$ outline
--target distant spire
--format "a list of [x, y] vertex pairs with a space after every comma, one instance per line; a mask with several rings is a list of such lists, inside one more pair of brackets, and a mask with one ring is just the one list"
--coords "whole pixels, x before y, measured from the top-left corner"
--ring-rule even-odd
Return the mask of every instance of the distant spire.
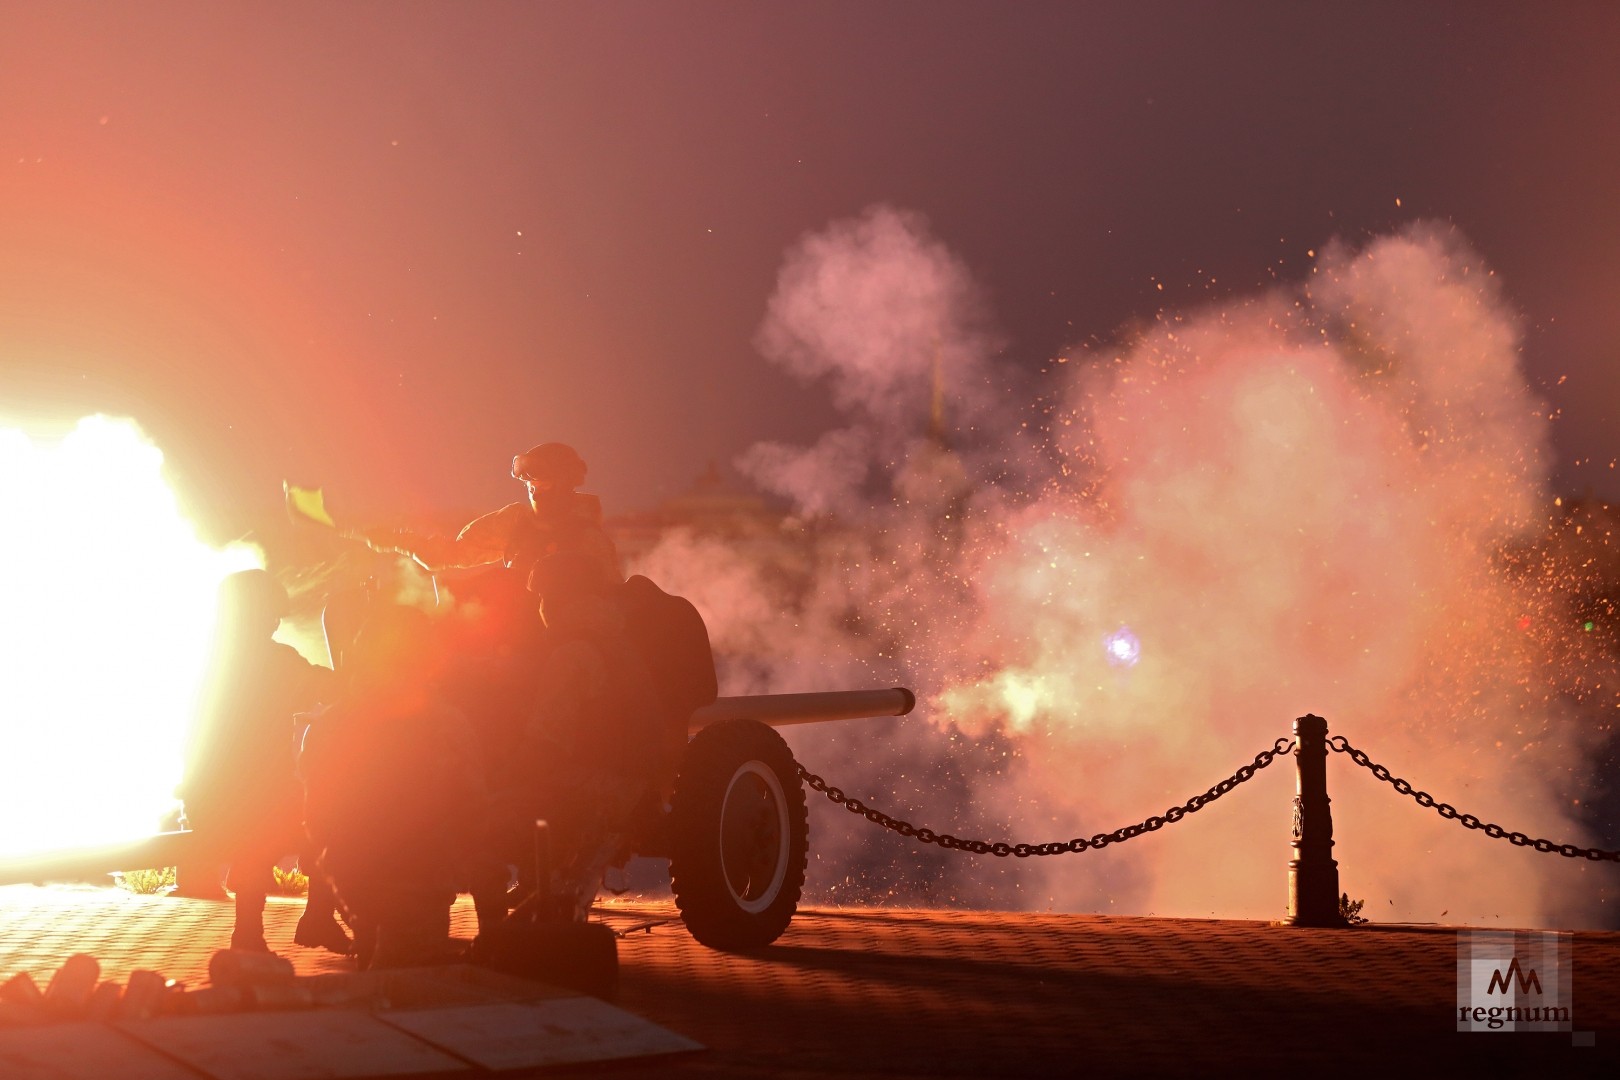
[[932, 391], [930, 417], [927, 433], [929, 439], [944, 448], [947, 444], [944, 412], [945, 394], [940, 341], [936, 336], [934, 340], [934, 348], [932, 364]]

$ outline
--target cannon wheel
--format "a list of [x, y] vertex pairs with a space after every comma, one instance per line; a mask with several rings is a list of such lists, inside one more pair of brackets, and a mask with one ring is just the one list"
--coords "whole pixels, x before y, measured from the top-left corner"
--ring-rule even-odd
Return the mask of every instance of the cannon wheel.
[[723, 721], [702, 730], [689, 742], [670, 802], [670, 872], [677, 905], [693, 938], [712, 948], [733, 951], [764, 947], [779, 938], [794, 915], [804, 881], [808, 843], [808, 820], [805, 795], [790, 749], [773, 729], [752, 719]]

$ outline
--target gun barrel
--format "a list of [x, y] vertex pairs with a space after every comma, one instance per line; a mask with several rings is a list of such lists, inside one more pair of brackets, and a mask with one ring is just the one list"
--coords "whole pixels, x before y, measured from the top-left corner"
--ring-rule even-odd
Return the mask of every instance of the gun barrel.
[[752, 719], [775, 727], [818, 722], [905, 715], [915, 707], [915, 695], [909, 688], [897, 687], [885, 689], [721, 697], [714, 702], [694, 711], [689, 722], [689, 734], [694, 734], [712, 724], [731, 719]]

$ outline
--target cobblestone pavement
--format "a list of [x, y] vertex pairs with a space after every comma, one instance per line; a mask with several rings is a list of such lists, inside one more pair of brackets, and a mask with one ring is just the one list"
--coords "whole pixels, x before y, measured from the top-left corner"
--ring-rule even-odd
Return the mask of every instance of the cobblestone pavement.
[[[777, 945], [747, 956], [719, 954], [694, 943], [667, 902], [615, 902], [602, 906], [602, 920], [620, 932], [620, 1006], [708, 1046], [707, 1052], [658, 1063], [660, 1074], [743, 1076], [1015, 1076], [1272, 1072], [1304, 1066], [1319, 1074], [1478, 1068], [1485, 1074], [1614, 1075], [1620, 1066], [1620, 932], [1574, 934], [1573, 1034], [1457, 1033], [1457, 929], [1370, 925], [1344, 930], [1285, 929], [1258, 922], [1045, 914], [871, 909], [803, 910]], [[0, 889], [0, 978], [30, 970], [42, 983], [67, 954], [90, 952], [112, 979], [146, 967], [196, 986], [205, 982], [208, 956], [230, 936], [228, 903], [136, 896], [109, 889], [16, 886]], [[267, 940], [304, 974], [349, 970], [350, 960], [290, 944], [301, 902], [272, 899], [267, 916]], [[473, 914], [464, 899], [455, 909], [455, 933], [471, 936]], [[638, 1075], [652, 1066], [643, 1061], [614, 1070]]]

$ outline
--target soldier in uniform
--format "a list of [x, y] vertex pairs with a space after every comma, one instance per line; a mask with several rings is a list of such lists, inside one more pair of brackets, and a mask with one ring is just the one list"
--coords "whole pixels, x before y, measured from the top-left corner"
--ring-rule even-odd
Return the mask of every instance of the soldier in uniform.
[[564, 551], [582, 555], [587, 571], [609, 585], [622, 581], [616, 548], [603, 528], [601, 504], [596, 496], [575, 490], [585, 481], [586, 463], [573, 448], [561, 443], [544, 443], [512, 458], [511, 475], [526, 485], [528, 500], [511, 503], [468, 523], [455, 538], [424, 536], [396, 529], [370, 530], [363, 537], [374, 550], [407, 555], [430, 572], [502, 563], [527, 579], [541, 559]]
[[[192, 733], [180, 793], [199, 842], [215, 864], [227, 862], [236, 911], [231, 948], [268, 952], [262, 919], [267, 896], [273, 885], [273, 864], [301, 847], [302, 799], [294, 768], [294, 714], [335, 696], [334, 672], [307, 661], [294, 649], [271, 638], [288, 608], [287, 592], [265, 570], [247, 570], [222, 580], [213, 649], [204, 694]], [[333, 894], [312, 876], [307, 907], [294, 936], [297, 944], [348, 953], [351, 943], [336, 919]]]
[[470, 521], [453, 539], [392, 529], [369, 530], [361, 535], [375, 551], [404, 554], [430, 572], [499, 564], [508, 568], [495, 578], [458, 586], [458, 592], [484, 589], [476, 617], [486, 629], [465, 625], [464, 632], [486, 639], [459, 654], [446, 678], [447, 695], [464, 706], [476, 733], [490, 787], [509, 792], [532, 781], [513, 753], [535, 698], [537, 675], [545, 669], [553, 638], [536, 617], [537, 568], [549, 559], [566, 554], [580, 579], [595, 591], [622, 585], [617, 549], [603, 527], [599, 498], [577, 490], [586, 477], [587, 465], [573, 447], [552, 441], [537, 445], [512, 458], [511, 475], [525, 485], [528, 497]]

